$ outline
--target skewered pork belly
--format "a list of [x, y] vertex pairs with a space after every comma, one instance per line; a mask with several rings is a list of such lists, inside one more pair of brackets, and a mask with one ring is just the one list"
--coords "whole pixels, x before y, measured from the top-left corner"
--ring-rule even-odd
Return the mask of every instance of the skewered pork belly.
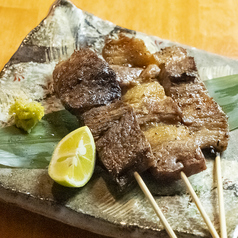
[[[172, 46], [164, 49], [154, 54], [154, 58], [161, 71], [154, 77], [147, 77], [147, 82], [140, 80], [140, 84], [129, 89], [121, 99], [133, 106], [138, 121], [148, 140], [151, 144], [152, 149], [158, 164], [152, 169], [154, 176], [161, 179], [179, 179], [180, 171], [184, 171], [188, 176], [192, 174], [200, 172], [206, 168], [205, 161], [201, 148], [212, 147], [222, 152], [226, 147], [228, 140], [228, 129], [227, 118], [213, 99], [209, 97], [207, 91], [199, 78], [195, 62], [193, 57], [189, 57], [185, 49], [181, 47]], [[153, 143], [155, 137], [152, 132], [159, 135], [165, 131], [173, 132], [168, 129], [168, 124], [176, 124], [178, 128], [184, 127], [190, 136], [185, 137], [177, 136], [174, 140], [170, 138], [168, 141], [160, 141], [158, 135], [155, 143]], [[111, 48], [111, 55], [118, 51], [116, 45], [116, 40], [113, 40], [113, 48], [107, 41], [104, 48]], [[156, 83], [156, 78], [160, 82], [164, 89], [163, 91]], [[122, 40], [118, 40], [119, 49], [123, 49]], [[160, 127], [151, 124], [156, 122], [159, 123]], [[156, 92], [160, 97], [153, 97]], [[191, 101], [192, 93], [196, 96]], [[201, 110], [204, 115], [198, 115]], [[146, 130], [149, 124], [150, 130]], [[209, 112], [213, 114], [209, 117]], [[187, 88], [183, 85], [189, 85]], [[204, 108], [198, 108], [203, 105]], [[212, 120], [217, 117], [216, 121]], [[180, 146], [184, 148], [182, 151]], [[193, 122], [191, 124], [191, 117]], [[220, 142], [221, 138], [223, 142]], [[166, 96], [164, 95], [165, 90]]]
[[189, 176], [195, 173], [201, 172], [202, 170], [206, 169], [205, 159], [201, 150], [196, 142], [194, 137], [190, 135], [189, 129], [185, 126], [181, 124], [182, 118], [182, 114], [177, 104], [173, 100], [172, 98], [166, 96], [163, 88], [157, 81], [136, 86], [129, 90], [127, 92], [122, 98], [122, 100], [128, 103], [133, 107], [140, 126], [151, 146], [156, 163], [150, 170], [155, 177], [162, 180], [176, 180], [180, 178], [180, 172], [183, 171]]
[[188, 56], [184, 50], [180, 48], [176, 48], [176, 53], [179, 57], [171, 57], [170, 55], [171, 51], [174, 51], [175, 47], [169, 47], [156, 54], [158, 59], [160, 53], [163, 58], [164, 62], [160, 64], [161, 70], [159, 77], [159, 81], [164, 88], [167, 95], [171, 97], [177, 104], [180, 108], [183, 114], [184, 124], [188, 126], [190, 131], [196, 138], [196, 140], [202, 149], [207, 148], [213, 148], [221, 152], [227, 148], [228, 142], [228, 131], [229, 133], [227, 117], [216, 102], [209, 96], [204, 84], [199, 77], [195, 63], [193, 58]]
[[152, 55], [147, 49], [143, 41], [139, 39], [127, 37], [119, 34], [117, 39], [107, 39], [102, 52], [105, 61], [101, 59], [92, 51], [88, 49], [83, 49], [74, 52], [69, 60], [59, 63], [56, 67], [53, 74], [55, 91], [63, 104], [69, 111], [78, 116], [91, 130], [94, 137], [99, 158], [104, 166], [122, 188], [126, 185], [135, 171], [140, 173], [148, 169], [155, 178], [162, 180], [175, 180], [180, 178], [180, 172], [184, 171], [187, 176], [200, 172], [206, 168], [205, 159], [201, 149], [211, 147], [221, 151], [226, 149], [228, 141], [228, 129], [227, 118], [220, 108], [209, 95], [204, 85], [199, 78], [196, 66], [193, 58], [188, 56], [186, 50], [180, 47], [168, 47]]

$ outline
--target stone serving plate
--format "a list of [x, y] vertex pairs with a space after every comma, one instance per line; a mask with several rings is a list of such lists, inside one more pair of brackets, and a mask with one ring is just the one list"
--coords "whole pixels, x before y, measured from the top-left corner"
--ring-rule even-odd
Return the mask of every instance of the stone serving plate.
[[[167, 237], [165, 230], [136, 183], [127, 191], [120, 194], [102, 169], [96, 166], [95, 172], [89, 183], [84, 187], [79, 189], [65, 188], [54, 183], [48, 175], [46, 166], [49, 161], [51, 153], [56, 142], [50, 143], [35, 127], [33, 134], [41, 139], [42, 150], [38, 157], [45, 156], [46, 164], [35, 168], [30, 164], [28, 168], [9, 168], [2, 166], [0, 170], [0, 199], [12, 203], [29, 210], [68, 224], [100, 234], [115, 237]], [[92, 47], [100, 55], [105, 36], [122, 31], [143, 39], [151, 52], [157, 51], [161, 48], [175, 43], [152, 36], [122, 28], [111, 23], [100, 19], [75, 7], [72, 3], [65, 0], [59, 0], [54, 3], [47, 17], [34, 29], [27, 35], [17, 51], [3, 69], [0, 75], [0, 113], [1, 127], [7, 127], [9, 102], [16, 96], [23, 95], [29, 98], [40, 101], [45, 106], [46, 114], [56, 113], [61, 120], [62, 106], [52, 93], [52, 72], [56, 63], [60, 60], [69, 57], [75, 49], [84, 46]], [[169, 185], [157, 183], [151, 179], [150, 175], [146, 174], [142, 176], [178, 237], [210, 237], [210, 234], [197, 209], [186, 190], [182, 180]], [[222, 171], [227, 228], [229, 238], [238, 237], [238, 146], [236, 146], [238, 134], [238, 130], [230, 132], [230, 141], [228, 149], [222, 156]], [[203, 205], [215, 227], [219, 232], [219, 218], [217, 190], [214, 175], [214, 160], [207, 155], [207, 170], [189, 178]], [[195, 57], [200, 76], [204, 80], [238, 73], [238, 61], [205, 52], [188, 46], [183, 46], [188, 50], [189, 54]], [[18, 137], [9, 135], [5, 143], [11, 150], [11, 154], [14, 154], [14, 146], [22, 142]], [[22, 147], [22, 156], [16, 155], [19, 161], [35, 150], [26, 143]], [[70, 131], [71, 120], [66, 117], [64, 126], [56, 124], [57, 119], [52, 119], [47, 126], [64, 127]], [[5, 152], [0, 148], [1, 160], [8, 159], [9, 152]]]

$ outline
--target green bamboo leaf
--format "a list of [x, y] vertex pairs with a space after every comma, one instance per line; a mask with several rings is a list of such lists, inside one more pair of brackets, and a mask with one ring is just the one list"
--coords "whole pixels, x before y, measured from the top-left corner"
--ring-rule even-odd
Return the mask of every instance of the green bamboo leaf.
[[[80, 126], [77, 119], [66, 110], [55, 112], [45, 115], [41, 121], [35, 127], [30, 134], [26, 133], [20, 129], [13, 126], [0, 129], [0, 167], [32, 168], [46, 168], [48, 165], [55, 147], [63, 137]], [[210, 94], [214, 99], [223, 109], [228, 116], [229, 128], [233, 130], [238, 128], [238, 75], [231, 75], [233, 76], [228, 76], [205, 81], [205, 84]]]
[[76, 118], [67, 111], [63, 110], [61, 111], [55, 112], [45, 115], [42, 119], [31, 132], [30, 134], [26, 133], [22, 130], [17, 128], [14, 126], [7, 127], [0, 130], [0, 163], [1, 167], [9, 167], [32, 168], [46, 168], [48, 165], [55, 147], [62, 138], [69, 133], [80, 126]]
[[238, 74], [234, 75], [232, 75], [213, 79], [205, 81], [205, 84], [208, 90], [211, 97], [213, 97], [216, 102], [222, 107], [223, 111], [227, 114], [228, 118], [229, 128], [230, 130], [234, 130], [238, 128]]

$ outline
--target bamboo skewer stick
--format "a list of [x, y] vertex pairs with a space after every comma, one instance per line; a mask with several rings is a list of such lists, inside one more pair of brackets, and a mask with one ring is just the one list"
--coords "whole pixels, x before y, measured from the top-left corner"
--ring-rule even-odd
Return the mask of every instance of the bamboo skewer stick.
[[219, 236], [213, 225], [204, 209], [201, 204], [200, 201], [192, 187], [187, 177], [184, 173], [185, 172], [181, 172], [181, 177], [185, 183], [188, 189], [188, 190], [194, 201], [204, 220], [207, 225], [210, 232], [213, 238], [219, 238]]
[[222, 178], [221, 173], [220, 155], [218, 153], [215, 160], [216, 174], [217, 178], [217, 182], [218, 196], [219, 208], [219, 212], [220, 226], [220, 230], [221, 238], [227, 238], [226, 224], [225, 211], [224, 207], [223, 192]]
[[140, 187], [147, 198], [152, 206], [155, 212], [160, 219], [168, 234], [171, 238], [177, 238], [177, 237], [171, 227], [167, 221], [158, 205], [154, 199], [152, 195], [147, 187], [144, 182], [140, 175], [136, 172], [134, 174], [135, 178], [137, 181]]

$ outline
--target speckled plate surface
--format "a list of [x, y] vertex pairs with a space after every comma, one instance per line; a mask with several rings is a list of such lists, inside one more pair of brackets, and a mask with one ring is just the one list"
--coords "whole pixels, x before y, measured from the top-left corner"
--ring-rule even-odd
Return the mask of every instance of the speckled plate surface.
[[[39, 140], [37, 146], [41, 145], [42, 149], [38, 155], [33, 153], [35, 149], [33, 145], [29, 146], [26, 141], [17, 136], [11, 129], [7, 138], [2, 140], [10, 150], [6, 151], [0, 149], [1, 160], [8, 159], [13, 155], [21, 161], [33, 155], [38, 158], [44, 156], [46, 163], [36, 168], [29, 163], [29, 168], [0, 168], [0, 199], [16, 204], [24, 208], [71, 225], [109, 236], [116, 237], [168, 237], [166, 232], [136, 183], [130, 190], [124, 193], [117, 192], [105, 173], [98, 167], [89, 183], [81, 189], [71, 189], [62, 187], [54, 183], [48, 175], [46, 167], [55, 144], [54, 133], [60, 127], [63, 136], [75, 126], [72, 118], [67, 117], [61, 105], [52, 93], [52, 72], [57, 62], [70, 56], [74, 50], [82, 46], [90, 46], [100, 54], [105, 36], [111, 33], [115, 33], [121, 30], [140, 38], [144, 40], [150, 51], [154, 52], [164, 47], [175, 43], [152, 36], [122, 28], [111, 23], [100, 19], [75, 7], [72, 3], [65, 0], [55, 2], [46, 18], [34, 29], [28, 34], [17, 51], [4, 68], [0, 75], [0, 125], [5, 129], [9, 124], [8, 107], [17, 95], [41, 101], [46, 110], [46, 119], [33, 132], [34, 138], [38, 136]], [[185, 185], [180, 181], [170, 185], [159, 184], [152, 180], [149, 175], [144, 175], [145, 181], [175, 232], [180, 237], [210, 237], [209, 232], [190, 196], [186, 191]], [[238, 175], [238, 149], [236, 145], [238, 130], [231, 132], [229, 145], [227, 150], [222, 156], [222, 168], [225, 206], [228, 234], [230, 238], [238, 237]], [[213, 159], [207, 156], [207, 170], [190, 178], [191, 182], [214, 225], [219, 231], [218, 202]], [[195, 59], [201, 78], [204, 80], [238, 73], [238, 61], [201, 51], [191, 47], [184, 46]], [[21, 155], [14, 150], [14, 145], [18, 145], [22, 145]], [[44, 139], [47, 133], [52, 135], [51, 141]]]

